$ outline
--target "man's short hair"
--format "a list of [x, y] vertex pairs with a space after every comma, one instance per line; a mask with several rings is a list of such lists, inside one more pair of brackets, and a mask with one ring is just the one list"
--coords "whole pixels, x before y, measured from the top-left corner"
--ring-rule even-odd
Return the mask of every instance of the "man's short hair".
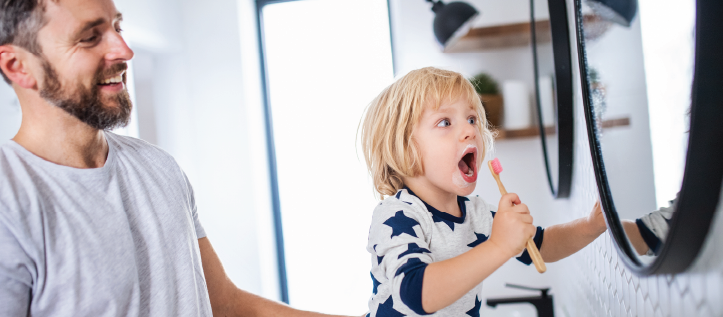
[[[37, 40], [37, 36], [38, 32], [46, 22], [44, 18], [44, 0], [0, 0], [0, 45], [5, 45], [10, 44], [21, 47], [38, 56], [43, 52]], [[8, 77], [0, 70], [0, 72], [7, 83], [11, 83]]]

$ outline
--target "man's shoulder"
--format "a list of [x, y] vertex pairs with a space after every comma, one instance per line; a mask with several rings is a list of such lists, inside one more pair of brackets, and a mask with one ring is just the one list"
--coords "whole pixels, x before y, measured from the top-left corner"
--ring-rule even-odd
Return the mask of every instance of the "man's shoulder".
[[124, 158], [131, 157], [137, 160], [145, 161], [149, 163], [149, 167], [156, 165], [173, 167], [174, 169], [178, 167], [177, 163], [173, 156], [161, 148], [146, 141], [137, 138], [115, 134], [111, 132], [106, 131], [105, 134], [109, 142], [114, 143], [116, 152], [119, 152], [115, 154]]
[[0, 189], [9, 189], [14, 187], [18, 183], [14, 180], [20, 176], [29, 177], [30, 170], [32, 164], [28, 160], [28, 155], [23, 155], [21, 146], [11, 141], [10, 141], [0, 145], [0, 176]]
[[122, 149], [131, 149], [135, 151], [147, 153], [152, 155], [156, 155], [170, 157], [172, 156], [161, 148], [146, 141], [138, 138], [116, 134], [111, 132], [105, 131], [105, 135], [110, 140], [108, 141], [113, 142], [117, 145]]

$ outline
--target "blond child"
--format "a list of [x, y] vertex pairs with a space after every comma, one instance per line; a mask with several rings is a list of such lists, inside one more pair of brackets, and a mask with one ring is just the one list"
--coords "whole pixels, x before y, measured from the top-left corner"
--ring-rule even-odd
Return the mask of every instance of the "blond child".
[[373, 178], [375, 189], [382, 197], [387, 196], [374, 210], [367, 249], [372, 259], [373, 294], [368, 301], [370, 316], [413, 316], [433, 314], [437, 316], [479, 316], [481, 304], [481, 282], [513, 256], [527, 265], [532, 261], [524, 248], [527, 240], [533, 238], [546, 262], [553, 262], [573, 254], [588, 244], [607, 229], [602, 214], [596, 206], [588, 217], [545, 229], [533, 226], [533, 220], [526, 205], [513, 193], [502, 196], [497, 207], [477, 197], [466, 197], [474, 191], [481, 163], [493, 141], [493, 136], [488, 128], [482, 104], [471, 83], [458, 73], [429, 67], [410, 72], [385, 89], [369, 106], [361, 127], [361, 141], [367, 165]]

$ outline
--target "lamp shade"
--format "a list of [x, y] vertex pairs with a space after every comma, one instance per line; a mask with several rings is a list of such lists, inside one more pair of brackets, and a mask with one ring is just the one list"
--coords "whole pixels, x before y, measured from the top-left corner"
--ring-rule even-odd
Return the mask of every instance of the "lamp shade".
[[624, 26], [629, 27], [637, 12], [637, 0], [588, 0], [587, 2], [596, 14], [607, 20]]
[[434, 33], [437, 40], [443, 46], [452, 38], [456, 36], [460, 36], [465, 34], [459, 34], [469, 28], [471, 23], [479, 13], [474, 7], [464, 2], [453, 2], [445, 4], [440, 1], [434, 3], [432, 10], [436, 15], [433, 24]]

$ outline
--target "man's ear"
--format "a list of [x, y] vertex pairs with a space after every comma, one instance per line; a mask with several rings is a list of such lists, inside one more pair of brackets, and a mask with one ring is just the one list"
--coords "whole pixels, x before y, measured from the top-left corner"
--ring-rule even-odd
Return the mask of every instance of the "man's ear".
[[0, 48], [0, 68], [5, 75], [13, 82], [13, 84], [23, 88], [30, 89], [36, 87], [37, 82], [29, 68], [29, 62], [27, 59], [31, 54], [13, 45], [2, 45]]

